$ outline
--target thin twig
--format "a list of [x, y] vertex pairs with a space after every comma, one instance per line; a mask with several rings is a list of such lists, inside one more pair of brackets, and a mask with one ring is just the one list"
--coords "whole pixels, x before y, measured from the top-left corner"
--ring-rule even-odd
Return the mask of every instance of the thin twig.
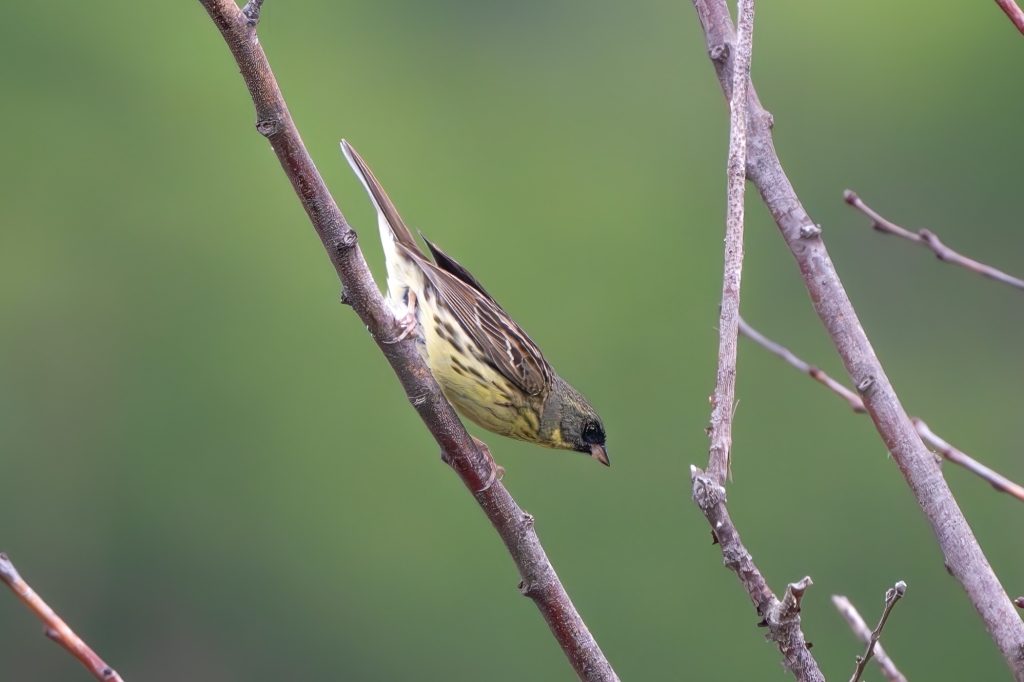
[[1019, 31], [1024, 35], [1024, 11], [1012, 0], [996, 0], [997, 5], [999, 6]]
[[412, 404], [442, 450], [442, 459], [455, 470], [494, 526], [516, 564], [521, 576], [520, 591], [534, 601], [580, 679], [607, 682], [619, 680], [563, 587], [534, 530], [533, 518], [521, 509], [500, 481], [493, 481], [492, 460], [485, 447], [478, 447], [464, 428], [423, 361], [412, 339], [392, 342], [400, 333], [399, 325], [381, 295], [358, 246], [356, 233], [348, 224], [314, 164], [301, 139], [250, 18], [231, 0], [200, 0], [231, 50], [256, 108], [256, 130], [268, 139], [340, 278], [346, 302], [352, 306], [391, 365]]
[[738, 4], [738, 32], [733, 79], [737, 84], [730, 102], [730, 134], [727, 164], [727, 210], [723, 275], [719, 325], [719, 347], [715, 389], [711, 398], [712, 408], [709, 431], [710, 443], [710, 458], [707, 473], [723, 485], [729, 474], [736, 377], [738, 325], [743, 257], [744, 201], [746, 184], [747, 120], [746, 88], [749, 78], [751, 64], [754, 10], [754, 0], [740, 0]]
[[21, 576], [6, 554], [0, 552], [0, 578], [11, 590], [36, 616], [43, 623], [46, 636], [61, 646], [81, 662], [84, 667], [100, 682], [122, 682], [122, 678], [72, 630], [57, 614], [31, 587]]
[[[833, 595], [832, 600], [834, 605], [846, 621], [856, 636], [865, 644], [871, 641], [872, 631], [847, 597], [840, 595]], [[877, 642], [874, 647], [874, 657], [884, 677], [890, 682], [907, 682], [906, 677], [900, 672], [886, 652], [881, 643]]]
[[1024, 289], [1024, 280], [958, 253], [943, 243], [936, 234], [926, 229], [921, 229], [915, 232], [895, 224], [882, 216], [870, 207], [853, 191], [845, 189], [844, 196], [845, 201], [871, 219], [873, 228], [877, 231], [899, 237], [918, 244], [931, 250], [939, 260], [956, 265], [980, 275], [1019, 289]]
[[[945, 459], [966, 469], [983, 479], [995, 489], [1024, 501], [1024, 487], [1000, 474], [956, 448], [931, 431], [927, 424], [919, 418], [911, 417], [914, 427], [924, 441]], [[866, 409], [862, 400], [857, 394], [821, 370], [808, 364], [785, 347], [766, 337], [741, 318], [739, 328], [741, 334], [784, 360], [793, 367], [810, 376], [839, 396], [845, 399], [855, 413], [866, 414]]]
[[885, 596], [885, 605], [878, 624], [870, 634], [864, 655], [857, 656], [855, 670], [849, 682], [858, 682], [862, 675], [867, 664], [875, 654], [875, 648], [884, 627], [894, 606], [905, 594], [907, 586], [905, 582], [900, 580], [893, 587], [888, 589]]
[[[949, 572], [958, 580], [1018, 682], [1024, 682], [1024, 625], [961, 512], [933, 455], [927, 450], [889, 381], [852, 306], [821, 237], [821, 231], [803, 207], [776, 154], [771, 133], [773, 118], [762, 106], [751, 83], [748, 98], [750, 110], [747, 173], [761, 195], [797, 263], [816, 312], [828, 332], [877, 429], [935, 534]], [[727, 0], [693, 0], [705, 33], [707, 48], [726, 98], [732, 96], [731, 61], [725, 46], [736, 42]]]

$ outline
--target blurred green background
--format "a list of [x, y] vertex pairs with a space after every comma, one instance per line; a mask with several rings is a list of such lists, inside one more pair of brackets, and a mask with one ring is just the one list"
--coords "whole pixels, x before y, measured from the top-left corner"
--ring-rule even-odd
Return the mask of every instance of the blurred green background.
[[[517, 593], [514, 567], [486, 520], [447, 467], [357, 318], [338, 303], [338, 282], [270, 148], [253, 130], [253, 109], [224, 43], [198, 2], [7, 3], [0, 33], [5, 162], [0, 170], [0, 548], [128, 680], [569, 680], [573, 675], [532, 604]], [[409, 220], [473, 270], [543, 347], [549, 359], [598, 405], [610, 432], [611, 470], [580, 457], [488, 437], [511, 491], [530, 513], [566, 586], [624, 680], [786, 679], [778, 658], [689, 498], [688, 466], [706, 462], [707, 397], [713, 385], [723, 226], [727, 114], [689, 2], [471, 2], [467, 0], [271, 3], [259, 31], [305, 140], [379, 274], [382, 265], [371, 209], [336, 148], [343, 135], [359, 146]], [[937, 11], [927, 2], [810, 3], [786, 0], [759, 6], [753, 72], [762, 98], [776, 117], [776, 142], [792, 179], [824, 235], [877, 350], [908, 407], [950, 440], [1012, 477], [1024, 480], [1020, 447], [1023, 319], [1020, 293], [942, 264], [911, 244], [873, 234], [840, 197], [848, 186], [896, 222], [935, 229], [950, 244], [1016, 273], [1024, 271], [1019, 213], [1022, 95], [1017, 81], [1024, 43], [993, 2]], [[828, 676], [846, 680], [860, 648], [829, 602], [830, 593], [847, 593], [873, 622], [885, 588], [901, 577], [911, 586], [885, 634], [886, 646], [910, 679], [1007, 679], [1005, 666], [959, 587], [945, 572], [932, 534], [868, 420], [759, 348], [741, 345], [731, 513], [775, 589], [808, 573], [816, 580], [804, 603], [804, 628]], [[751, 191], [742, 311], [752, 324], [838, 376], [843, 374], [774, 225]], [[1024, 593], [1024, 506], [958, 469], [946, 475], [1010, 594]], [[9, 595], [0, 595], [0, 678], [56, 681], [87, 679]]]

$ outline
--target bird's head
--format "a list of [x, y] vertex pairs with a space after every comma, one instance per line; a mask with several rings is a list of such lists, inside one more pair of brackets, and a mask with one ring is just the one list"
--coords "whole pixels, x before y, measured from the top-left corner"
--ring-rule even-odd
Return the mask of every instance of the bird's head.
[[546, 435], [551, 447], [569, 449], [588, 454], [606, 466], [611, 466], [606, 447], [606, 433], [601, 418], [585, 397], [558, 376], [552, 383], [551, 391], [545, 403], [542, 427], [542, 437]]

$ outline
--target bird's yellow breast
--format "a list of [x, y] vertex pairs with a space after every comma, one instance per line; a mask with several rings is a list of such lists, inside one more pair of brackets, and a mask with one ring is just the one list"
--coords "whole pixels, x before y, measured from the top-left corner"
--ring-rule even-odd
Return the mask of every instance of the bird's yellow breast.
[[438, 305], [434, 291], [425, 291], [417, 300], [417, 317], [423, 340], [422, 350], [428, 365], [449, 401], [465, 416], [483, 428], [499, 434], [523, 440], [537, 441], [539, 427], [538, 411], [531, 406], [529, 397], [516, 387], [488, 362], [479, 348], [451, 315]]

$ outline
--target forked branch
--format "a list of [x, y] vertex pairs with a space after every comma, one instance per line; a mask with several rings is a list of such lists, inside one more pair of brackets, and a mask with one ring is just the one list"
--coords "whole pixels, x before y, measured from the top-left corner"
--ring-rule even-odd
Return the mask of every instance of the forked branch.
[[730, 136], [727, 166], [727, 211], [722, 293], [720, 310], [718, 363], [709, 432], [710, 442], [707, 473], [691, 466], [692, 497], [709, 523], [714, 541], [720, 545], [725, 565], [734, 572], [746, 590], [757, 611], [760, 621], [768, 630], [767, 637], [778, 645], [784, 664], [799, 681], [823, 682], [824, 678], [809, 649], [800, 626], [800, 600], [812, 581], [809, 577], [789, 585], [782, 601], [777, 598], [743, 544], [726, 506], [725, 484], [729, 475], [735, 390], [741, 277], [743, 258], [744, 202], [746, 182], [747, 124], [746, 85], [749, 81], [754, 13], [754, 0], [738, 0], [739, 29], [733, 79], [738, 85], [731, 98]]
[[122, 682], [121, 676], [87, 645], [31, 587], [21, 576], [6, 554], [0, 552], [0, 578], [10, 589], [34, 614], [43, 623], [46, 636], [61, 646], [77, 659], [100, 682]]
[[534, 601], [580, 679], [607, 682], [618, 679], [559, 580], [535, 532], [532, 517], [523, 511], [499, 480], [492, 483], [492, 461], [486, 449], [475, 445], [421, 358], [412, 338], [393, 343], [401, 331], [376, 285], [359, 248], [355, 231], [350, 227], [323, 180], [304, 145], [256, 33], [261, 0], [252, 0], [244, 11], [232, 0], [200, 0], [231, 50], [256, 108], [256, 130], [268, 139], [324, 247], [342, 283], [344, 299], [360, 317], [397, 376], [414, 408], [440, 447], [445, 461], [454, 469], [492, 523], [517, 565], [521, 578], [520, 591]]
[[[959, 581], [1018, 682], [1024, 682], [1024, 626], [960, 510], [932, 454], [927, 450], [889, 381], [847, 295], [821, 237], [821, 231], [803, 207], [776, 154], [771, 132], [772, 117], [761, 105], [752, 83], [748, 95], [749, 114], [747, 176], [755, 184], [797, 263], [816, 312], [830, 336], [877, 429], [934, 532], [950, 573]], [[705, 34], [707, 48], [725, 97], [732, 97], [732, 55], [728, 47], [737, 43], [726, 0], [693, 0]]]

